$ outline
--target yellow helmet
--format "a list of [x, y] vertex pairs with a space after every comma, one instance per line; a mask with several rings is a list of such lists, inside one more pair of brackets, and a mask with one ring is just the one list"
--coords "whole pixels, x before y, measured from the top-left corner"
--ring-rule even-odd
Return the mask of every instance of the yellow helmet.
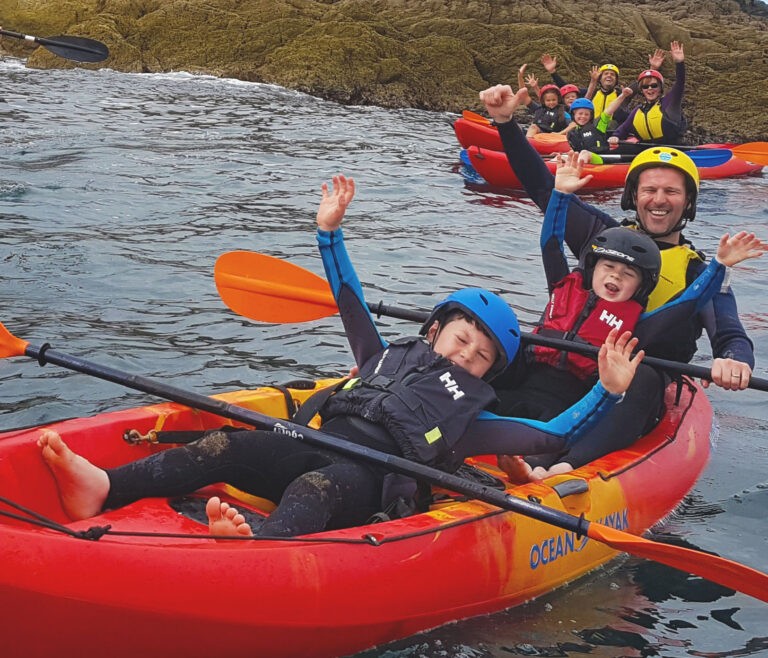
[[599, 67], [598, 71], [601, 75], [605, 71], [611, 71], [615, 73], [618, 79], [620, 74], [619, 70], [617, 66], [613, 64], [608, 63]]
[[628, 169], [625, 181], [625, 185], [621, 201], [621, 207], [625, 210], [636, 210], [635, 200], [639, 175], [643, 170], [659, 167], [667, 167], [676, 169], [684, 173], [688, 195], [688, 202], [681, 219], [690, 220], [694, 219], [700, 179], [697, 167], [691, 158], [684, 152], [675, 148], [659, 146], [647, 149], [635, 157]]

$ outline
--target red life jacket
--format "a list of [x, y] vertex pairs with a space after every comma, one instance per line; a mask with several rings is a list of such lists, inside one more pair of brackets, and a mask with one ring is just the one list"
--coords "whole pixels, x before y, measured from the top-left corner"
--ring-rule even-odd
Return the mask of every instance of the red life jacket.
[[[611, 302], [602, 299], [583, 287], [583, 273], [577, 270], [562, 279], [553, 289], [541, 323], [533, 332], [542, 335], [588, 343], [599, 347], [613, 328], [619, 328], [623, 331], [632, 331], [644, 309], [637, 301]], [[533, 357], [536, 362], [548, 364], [561, 369], [567, 369], [582, 380], [597, 371], [597, 362], [588, 356], [537, 345], [533, 349]]]

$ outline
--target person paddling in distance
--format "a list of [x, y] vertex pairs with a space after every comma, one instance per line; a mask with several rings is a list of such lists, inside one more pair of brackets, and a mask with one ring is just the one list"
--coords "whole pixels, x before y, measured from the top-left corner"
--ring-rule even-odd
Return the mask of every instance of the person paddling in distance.
[[[482, 289], [461, 289], [437, 303], [418, 336], [386, 343], [379, 334], [365, 302], [361, 286], [344, 246], [341, 222], [355, 191], [354, 180], [335, 175], [332, 193], [324, 183], [317, 218], [317, 239], [324, 265], [360, 375], [333, 391], [319, 409], [325, 431], [367, 446], [450, 471], [456, 470], [467, 456], [505, 452], [537, 453], [556, 450], [577, 440], [624, 394], [644, 353], [631, 354], [638, 343], [628, 332], [611, 331], [599, 351], [599, 380], [581, 401], [548, 423], [497, 416], [483, 410], [496, 399], [489, 381], [507, 368], [516, 355], [521, 336], [515, 312], [497, 295]], [[362, 463], [275, 432], [245, 431], [214, 431], [185, 446], [167, 450], [118, 468], [102, 469], [72, 452], [55, 432], [45, 431], [39, 440], [42, 456], [55, 477], [66, 514], [79, 520], [144, 497], [181, 495], [216, 482], [227, 482], [249, 493], [277, 502], [278, 506], [259, 528], [246, 527], [231, 508], [211, 499], [207, 507], [211, 532], [265, 536], [292, 536], [363, 524], [401, 497], [412, 503], [418, 483], [402, 476], [391, 476], [381, 467]]]
[[[705, 259], [682, 234], [685, 226], [695, 218], [698, 198], [697, 171], [690, 158], [679, 158], [680, 151], [656, 146], [640, 154], [629, 167], [622, 199], [622, 208], [634, 211], [634, 217], [628, 222], [653, 239], [661, 250], [662, 264], [660, 280], [649, 299], [650, 311], [684, 291], [705, 267]], [[725, 285], [702, 310], [674, 327], [645, 347], [648, 354], [658, 358], [687, 363], [697, 351], [697, 341], [703, 330], [707, 331], [712, 350], [711, 382], [727, 390], [742, 390], [748, 387], [754, 363], [753, 347], [738, 317], [736, 300], [730, 285]], [[570, 455], [573, 466], [580, 466], [602, 455], [630, 444], [654, 426], [663, 410], [663, 399], [668, 377], [642, 364], [621, 404], [614, 407], [589, 434], [589, 440], [579, 442], [579, 450]], [[544, 213], [554, 186], [554, 178], [539, 155], [528, 142], [512, 115], [521, 102], [509, 85], [497, 85], [480, 92], [480, 97], [497, 125], [507, 160], [529, 196]], [[617, 226], [619, 222], [603, 211], [574, 197], [568, 207], [564, 238], [570, 252], [578, 256], [593, 237], [606, 227]], [[513, 388], [515, 383], [501, 377], [496, 384], [497, 389]]]
[[[571, 272], [562, 247], [568, 208], [575, 193], [587, 183], [591, 176], [583, 176], [583, 166], [576, 152], [558, 156], [554, 191], [550, 199], [541, 232], [542, 256], [550, 298], [535, 333], [599, 345], [610, 329], [616, 327], [633, 332], [642, 346], [699, 311], [720, 289], [727, 269], [745, 260], [762, 256], [768, 246], [751, 233], [741, 232], [733, 236], [726, 233], [720, 240], [716, 256], [694, 282], [677, 297], [651, 312], [646, 312], [647, 301], [658, 280], [661, 263], [659, 248], [651, 238], [639, 231], [623, 227], [607, 228], [595, 236], [581, 254], [578, 267]], [[527, 362], [521, 393], [510, 391], [502, 402], [507, 413], [534, 417], [543, 420], [567, 406], [569, 399], [580, 397], [592, 386], [596, 365], [590, 357], [540, 346], [531, 346], [526, 350]], [[514, 480], [540, 479], [572, 470], [573, 466], [555, 454], [530, 458], [536, 469], [520, 458], [499, 457], [499, 462]]]
[[534, 102], [529, 95], [525, 98], [524, 102], [532, 116], [532, 122], [527, 131], [526, 136], [532, 137], [540, 133], [561, 133], [567, 128], [571, 120], [571, 116], [566, 110], [561, 98], [559, 88], [555, 85], [549, 84], [541, 87], [539, 91], [539, 97], [541, 104]]
[[573, 120], [567, 131], [569, 144], [574, 151], [587, 151], [591, 153], [606, 153], [609, 149], [607, 133], [608, 127], [612, 119], [613, 114], [632, 93], [631, 88], [624, 88], [621, 93], [603, 112], [596, 121], [595, 116], [595, 108], [593, 102], [586, 98], [577, 98], [571, 105], [571, 112]]
[[[609, 105], [620, 96], [623, 90], [619, 80], [620, 72], [618, 67], [611, 63], [606, 63], [599, 66], [592, 66], [588, 88], [579, 88], [579, 96], [592, 100], [595, 107], [595, 116], [600, 117]], [[629, 113], [627, 106], [629, 101], [638, 91], [638, 82], [633, 82], [629, 87], [633, 93], [624, 96], [623, 101], [612, 114], [615, 119], [608, 128], [612, 129], [625, 120]], [[541, 58], [541, 62], [544, 67], [551, 75], [554, 83], [561, 88], [568, 83], [557, 73], [557, 58], [545, 52]], [[648, 58], [650, 69], [658, 70], [664, 62], [665, 52], [657, 48]]]
[[632, 137], [643, 143], [672, 144], [679, 144], [687, 125], [682, 112], [682, 104], [686, 77], [684, 49], [681, 43], [674, 41], [670, 44], [670, 55], [675, 65], [675, 84], [664, 94], [664, 77], [658, 70], [650, 69], [641, 72], [638, 77], [639, 88], [643, 98], [642, 104], [632, 110], [627, 118], [618, 126], [609, 140], [611, 144], [615, 144], [620, 146], [620, 151], [631, 153], [646, 148], [646, 146], [619, 145], [619, 141]]

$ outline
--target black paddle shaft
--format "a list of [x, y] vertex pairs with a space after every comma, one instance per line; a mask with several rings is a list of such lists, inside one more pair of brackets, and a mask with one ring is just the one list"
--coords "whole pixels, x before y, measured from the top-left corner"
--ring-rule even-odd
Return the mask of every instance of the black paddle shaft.
[[126, 373], [51, 349], [46, 344], [41, 346], [27, 345], [25, 355], [36, 359], [42, 365], [50, 363], [208, 412], [262, 429], [285, 434], [301, 441], [371, 463], [379, 465], [389, 470], [451, 490], [516, 513], [586, 536], [589, 525], [587, 520], [510, 495], [498, 490], [395, 455], [384, 453], [290, 421], [275, 418], [214, 398], [177, 388], [171, 385], [138, 375]]
[[[521, 340], [526, 343], [544, 346], [565, 351], [569, 351], [596, 357], [599, 351], [598, 347], [584, 343], [544, 336], [532, 333], [521, 333]], [[651, 367], [674, 374], [679, 374], [701, 379], [711, 380], [711, 371], [707, 368], [680, 362], [645, 356], [643, 362]], [[371, 312], [379, 317], [385, 316], [423, 323], [430, 316], [427, 312], [389, 306], [381, 302], [377, 304], [369, 303], [368, 307]], [[757, 390], [768, 391], [768, 380], [751, 376], [749, 387]]]

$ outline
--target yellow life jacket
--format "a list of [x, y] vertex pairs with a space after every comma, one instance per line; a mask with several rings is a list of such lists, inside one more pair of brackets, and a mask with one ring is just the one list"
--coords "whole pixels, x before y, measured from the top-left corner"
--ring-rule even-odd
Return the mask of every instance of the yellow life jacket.
[[635, 114], [633, 122], [633, 128], [635, 132], [642, 141], [646, 141], [654, 139], [659, 139], [664, 136], [662, 126], [663, 114], [659, 102], [655, 102], [647, 111], [643, 111], [643, 107], [639, 108]]
[[600, 117], [605, 110], [605, 108], [617, 98], [618, 94], [615, 90], [606, 94], [602, 89], [598, 88], [592, 99], [594, 106], [594, 117]]
[[678, 245], [670, 248], [661, 250], [661, 268], [658, 282], [651, 293], [645, 311], [652, 311], [673, 299], [686, 288], [687, 274], [690, 261], [695, 260], [703, 260], [701, 256], [687, 245]]

